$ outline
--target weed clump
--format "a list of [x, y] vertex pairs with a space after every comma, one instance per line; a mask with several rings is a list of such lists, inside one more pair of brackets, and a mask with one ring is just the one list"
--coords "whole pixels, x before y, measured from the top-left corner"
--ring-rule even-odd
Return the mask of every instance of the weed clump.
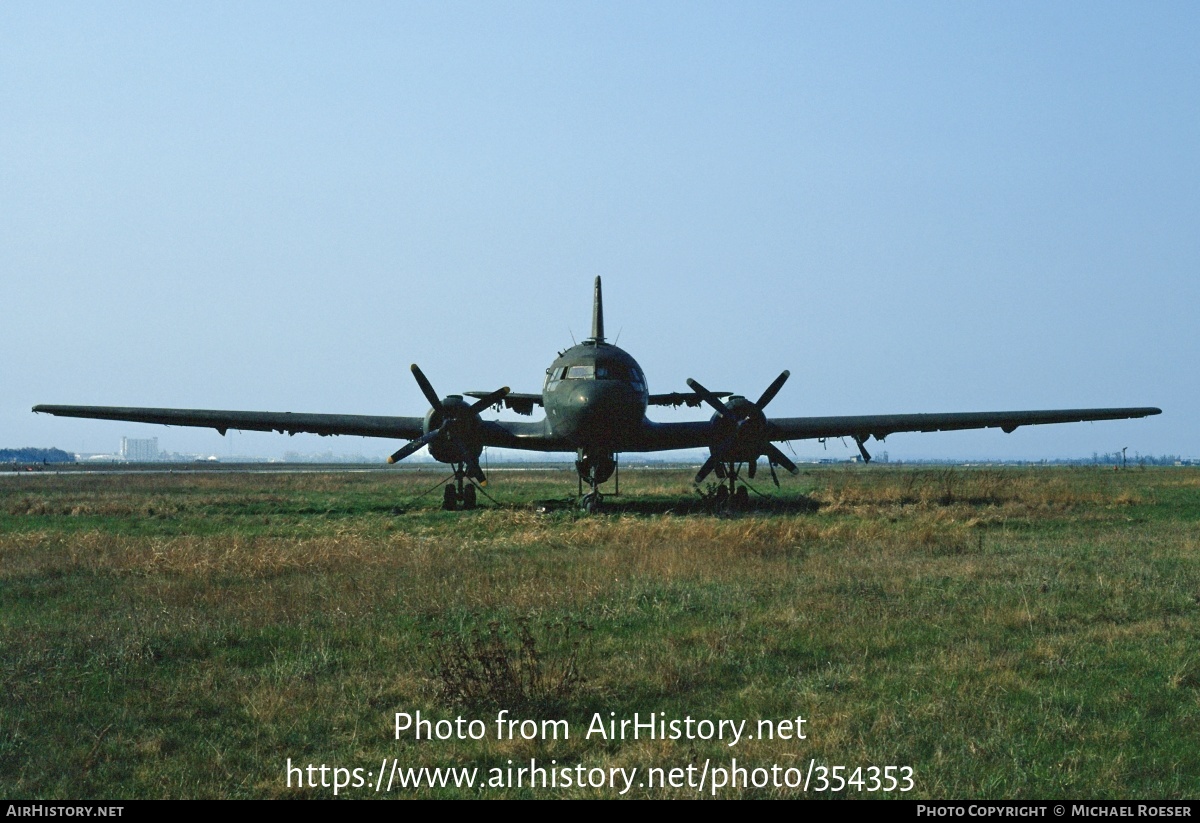
[[579, 620], [547, 621], [541, 625], [540, 639], [536, 636], [528, 618], [520, 618], [513, 629], [496, 620], [488, 622], [485, 628], [475, 627], [454, 632], [433, 631], [430, 655], [441, 698], [450, 703], [472, 708], [487, 707], [521, 708], [527, 710], [553, 710], [571, 699], [585, 680], [581, 666], [581, 653], [586, 650], [592, 627]]

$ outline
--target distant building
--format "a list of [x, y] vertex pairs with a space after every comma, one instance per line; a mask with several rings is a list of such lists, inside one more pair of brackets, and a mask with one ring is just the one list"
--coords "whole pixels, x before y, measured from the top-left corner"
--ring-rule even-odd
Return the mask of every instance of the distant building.
[[120, 453], [121, 458], [130, 462], [150, 462], [159, 460], [158, 442], [157, 438], [137, 439], [122, 437]]

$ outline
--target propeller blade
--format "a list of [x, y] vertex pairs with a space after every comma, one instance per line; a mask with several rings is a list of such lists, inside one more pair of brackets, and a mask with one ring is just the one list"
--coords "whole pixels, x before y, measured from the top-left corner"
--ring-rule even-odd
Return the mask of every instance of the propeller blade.
[[688, 378], [686, 381], [688, 385], [695, 393], [699, 395], [723, 417], [730, 420], [735, 419], [729, 409], [723, 404], [719, 398], [692, 378]]
[[794, 475], [798, 475], [798, 469], [794, 463], [780, 450], [773, 443], [767, 442], [765, 450], [769, 460], [782, 467]]
[[474, 402], [469, 408], [470, 413], [478, 413], [489, 407], [494, 405], [499, 402], [511, 392], [510, 387], [503, 387]]
[[782, 387], [791, 374], [788, 370], [784, 370], [770, 385], [764, 392], [755, 405], [762, 411], [771, 401]]
[[716, 457], [710, 455], [697, 474], [694, 481], [696, 484], [700, 483], [719, 465]]
[[411, 365], [411, 370], [422, 392], [433, 408], [440, 412], [444, 412], [444, 408], [441, 401], [428, 380], [418, 366], [415, 363]]
[[757, 457], [753, 460], [749, 461], [748, 466], [748, 475], [750, 479], [754, 479], [756, 475], [757, 469]]
[[780, 485], [774, 466], [774, 461], [768, 457], [768, 465], [770, 472], [771, 477], [776, 487], [779, 489]]
[[477, 460], [473, 457], [468, 461], [466, 461], [468, 475], [476, 480], [480, 486], [487, 487], [487, 480]]
[[387, 463], [392, 464], [397, 463], [426, 445], [433, 440], [442, 432], [440, 428], [432, 431], [408, 443], [389, 457]]
[[477, 459], [464, 447], [456, 440], [452, 440], [459, 452], [466, 469], [467, 475], [475, 480], [482, 486], [487, 486], [486, 477], [483, 472]]

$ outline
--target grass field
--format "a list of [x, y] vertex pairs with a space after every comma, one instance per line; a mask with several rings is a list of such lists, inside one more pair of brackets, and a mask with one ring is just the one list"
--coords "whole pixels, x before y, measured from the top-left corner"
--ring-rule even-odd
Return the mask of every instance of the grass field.
[[[493, 472], [486, 509], [457, 514], [438, 511], [439, 495], [412, 499], [439, 479], [434, 473], [0, 475], [0, 795], [7, 798], [332, 797], [335, 767], [348, 769], [338, 797], [453, 796], [616, 797], [619, 786], [376, 789], [396, 768], [478, 767], [477, 784], [530, 763], [590, 776], [593, 769], [638, 769], [626, 796], [709, 797], [720, 767], [776, 768], [785, 785], [721, 787], [716, 796], [883, 796], [921, 798], [1196, 798], [1200, 790], [1200, 472], [1195, 469], [922, 469], [822, 467], [785, 480], [781, 497], [736, 517], [710, 513], [685, 471], [622, 471], [622, 493], [601, 516], [581, 516], [562, 501], [576, 486], [572, 472]], [[592, 719], [631, 719], [634, 714], [741, 722], [754, 740], [585, 738]], [[416, 740], [410, 730], [395, 738], [395, 714], [420, 712], [424, 718], [482, 720], [483, 739]], [[495, 717], [503, 708], [510, 718], [567, 721], [570, 739], [498, 739]], [[806, 739], [760, 739], [758, 723], [800, 717]], [[868, 791], [888, 766], [911, 767], [911, 791]], [[292, 767], [327, 764], [326, 787], [301, 786]], [[822, 772], [828, 781], [861, 778], [839, 792], [817, 791]], [[785, 784], [798, 773], [811, 779], [808, 792]], [[559, 501], [540, 513], [532, 502]]]

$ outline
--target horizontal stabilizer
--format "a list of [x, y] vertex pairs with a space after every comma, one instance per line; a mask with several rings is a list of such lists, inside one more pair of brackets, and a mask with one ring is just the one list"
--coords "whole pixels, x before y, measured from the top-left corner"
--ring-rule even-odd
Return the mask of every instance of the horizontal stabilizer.
[[[504, 407], [524, 415], [532, 415], [534, 406], [540, 406], [544, 403], [541, 394], [509, 392], [503, 399]], [[463, 395], [479, 399], [487, 397], [489, 393], [480, 391], [467, 391]]]
[[[681, 405], [694, 408], [700, 406], [703, 401], [702, 396], [692, 391], [687, 392], [675, 392], [649, 395], [648, 405], [655, 406], [670, 406], [677, 407]], [[712, 392], [716, 396], [722, 398], [731, 396], [733, 392]]]

